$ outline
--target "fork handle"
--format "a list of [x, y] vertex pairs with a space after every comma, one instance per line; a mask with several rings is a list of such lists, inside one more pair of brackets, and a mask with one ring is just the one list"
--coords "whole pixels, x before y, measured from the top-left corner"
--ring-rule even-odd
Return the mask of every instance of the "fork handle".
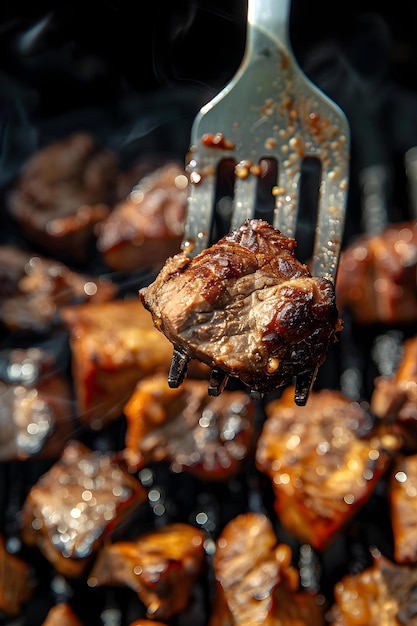
[[270, 37], [278, 41], [286, 50], [291, 51], [289, 32], [289, 25], [291, 5], [291, 0], [248, 0], [248, 29], [247, 33], [248, 39], [248, 46], [251, 50], [255, 42], [258, 29], [263, 31]]

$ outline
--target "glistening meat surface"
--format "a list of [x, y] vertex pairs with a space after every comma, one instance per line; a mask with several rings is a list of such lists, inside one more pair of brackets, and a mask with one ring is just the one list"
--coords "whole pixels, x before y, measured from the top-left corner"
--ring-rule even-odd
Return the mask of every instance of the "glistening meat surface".
[[299, 262], [295, 255], [296, 241], [287, 237], [264, 220], [250, 219], [209, 248], [192, 259], [181, 253], [168, 259], [153, 283], [139, 292], [144, 305], [152, 314], [155, 326], [188, 358], [195, 358], [240, 380], [256, 392], [263, 394], [292, 381], [294, 376], [306, 376], [311, 382], [318, 367], [324, 362], [329, 345], [336, 340], [336, 334], [342, 327], [335, 301], [334, 286], [328, 279], [312, 277], [307, 266]]

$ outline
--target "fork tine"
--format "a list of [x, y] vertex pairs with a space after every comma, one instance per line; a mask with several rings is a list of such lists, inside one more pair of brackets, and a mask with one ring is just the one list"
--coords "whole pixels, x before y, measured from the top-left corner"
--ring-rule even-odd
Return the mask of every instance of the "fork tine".
[[210, 229], [215, 199], [215, 181], [214, 174], [210, 174], [193, 183], [191, 174], [187, 214], [184, 228], [185, 238], [182, 244], [182, 249], [191, 256], [195, 256], [208, 247], [210, 238]]
[[225, 387], [228, 381], [229, 376], [224, 372], [220, 368], [214, 367], [211, 372], [209, 384], [208, 389], [208, 394], [211, 396], [217, 396], [221, 394]]
[[298, 196], [299, 192], [298, 188], [300, 178], [301, 160], [297, 159], [292, 163], [290, 172], [287, 168], [281, 168], [284, 170], [278, 173], [279, 177], [277, 187], [274, 192], [275, 198], [275, 208], [273, 221], [273, 225], [288, 237], [294, 237], [295, 235], [298, 210]]
[[258, 183], [257, 176], [253, 175], [249, 175], [249, 177], [244, 179], [236, 178], [234, 188], [233, 212], [232, 215], [231, 226], [232, 230], [239, 227], [243, 223], [245, 219], [252, 217], [256, 199], [257, 181]]
[[[240, 68], [226, 87], [201, 109], [193, 124], [189, 160], [187, 167], [191, 183], [185, 227], [183, 249], [188, 255], [195, 256], [210, 244], [217, 189], [216, 183], [219, 163], [223, 159], [230, 159], [236, 163], [233, 207], [230, 226], [235, 229], [256, 210], [256, 193], [259, 180], [255, 167], [264, 159], [276, 160], [278, 167], [277, 183], [273, 190], [274, 214], [269, 220], [286, 236], [296, 238], [302, 165], [305, 158], [314, 158], [320, 161], [322, 169], [314, 246], [312, 274], [327, 277], [334, 281], [340, 251], [349, 176], [349, 127], [346, 117], [338, 107], [303, 75], [290, 48], [288, 23], [290, 0], [249, 0], [247, 48]], [[256, 164], [248, 169], [248, 176], [239, 177], [238, 167], [243, 163]]]
[[322, 172], [318, 210], [315, 234], [312, 270], [313, 275], [326, 277], [334, 282], [336, 275], [344, 228], [345, 216], [346, 188], [345, 168], [336, 168], [331, 171], [326, 170]]

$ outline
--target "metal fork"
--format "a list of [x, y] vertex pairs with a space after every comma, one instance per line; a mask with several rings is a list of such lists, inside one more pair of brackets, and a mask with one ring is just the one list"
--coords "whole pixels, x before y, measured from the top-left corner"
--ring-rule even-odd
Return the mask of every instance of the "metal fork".
[[247, 218], [253, 216], [259, 172], [259, 162], [267, 157], [278, 161], [278, 179], [272, 191], [275, 197], [274, 225], [288, 237], [294, 237], [297, 219], [301, 166], [306, 157], [318, 158], [321, 163], [318, 209], [312, 268], [313, 275], [335, 279], [343, 231], [348, 182], [349, 150], [349, 127], [344, 113], [307, 78], [298, 65], [291, 48], [289, 37], [289, 23], [291, 0], [248, 0], [247, 42], [243, 60], [236, 74], [228, 85], [200, 110], [193, 124], [187, 170], [191, 179], [183, 248], [194, 256], [208, 246], [216, 189], [216, 174], [219, 163], [224, 159], [233, 159], [236, 163], [231, 228], [237, 227]]
[[[247, 40], [243, 60], [235, 76], [216, 96], [201, 109], [193, 123], [187, 171], [190, 179], [188, 205], [182, 249], [190, 256], [195, 256], [211, 244], [212, 221], [215, 208], [217, 179], [219, 164], [226, 159], [233, 160], [235, 176], [230, 228], [235, 229], [246, 219], [254, 216], [260, 172], [260, 163], [266, 159], [276, 160], [278, 175], [271, 192], [273, 196], [273, 225], [290, 238], [295, 236], [299, 208], [300, 182], [304, 160], [312, 157], [320, 161], [315, 233], [311, 267], [311, 274], [335, 280], [343, 233], [348, 184], [350, 139], [348, 123], [342, 110], [318, 89], [302, 72], [291, 49], [289, 31], [291, 0], [248, 0]], [[181, 354], [174, 357], [169, 378], [171, 386], [176, 386], [181, 378]], [[214, 396], [220, 385], [214, 371], [209, 389]]]

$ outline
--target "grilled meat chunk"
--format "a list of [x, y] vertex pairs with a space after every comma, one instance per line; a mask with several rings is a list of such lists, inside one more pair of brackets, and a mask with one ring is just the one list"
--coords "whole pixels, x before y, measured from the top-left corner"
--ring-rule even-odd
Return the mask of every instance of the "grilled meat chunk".
[[138, 300], [127, 299], [92, 305], [87, 304], [65, 307], [61, 310], [63, 319], [70, 332], [73, 372], [78, 415], [81, 422], [98, 429], [122, 415], [123, 405], [127, 402], [137, 383], [141, 378], [157, 371], [168, 371], [173, 348], [169, 341], [156, 331], [149, 317]]
[[127, 586], [137, 592], [147, 609], [148, 616], [160, 620], [171, 620], [188, 606], [194, 585], [206, 567], [206, 558], [204, 548], [205, 532], [188, 524], [182, 523], [172, 523], [154, 531], [149, 532], [132, 541], [121, 541], [106, 545], [101, 549], [90, 573], [88, 580], [90, 586], [104, 585]]
[[401, 435], [403, 439], [403, 448], [408, 453], [417, 453], [417, 335], [404, 340], [402, 344], [402, 351], [399, 363], [393, 373], [389, 376], [378, 376], [374, 381], [374, 387], [371, 398], [370, 409], [376, 416], [391, 426], [392, 430]]
[[250, 626], [254, 624], [291, 626], [296, 624], [300, 626], [320, 626], [324, 623], [323, 608], [317, 604], [314, 594], [299, 591], [299, 573], [291, 564], [292, 552], [287, 544], [278, 544], [271, 522], [265, 515], [254, 513], [246, 513], [239, 515], [228, 523], [218, 539], [213, 561], [216, 584], [216, 592], [213, 610], [208, 626]]
[[298, 407], [293, 403], [291, 388], [287, 388], [280, 399], [271, 401], [266, 407], [267, 417], [258, 441], [256, 456], [258, 468], [270, 477], [275, 496], [275, 509], [283, 526], [300, 541], [308, 543], [317, 550], [325, 548], [370, 497], [379, 479], [389, 469], [392, 458], [400, 446], [400, 440], [395, 435], [374, 429], [371, 420], [360, 404], [349, 400], [337, 391], [327, 390], [312, 392], [307, 407]]
[[80, 442], [74, 440], [67, 444], [60, 458], [30, 489], [22, 508], [22, 539], [28, 546], [37, 546], [59, 574], [75, 578], [81, 575], [106, 537], [114, 530], [139, 506], [146, 500], [146, 493], [140, 482], [120, 465], [112, 455], [92, 450]]
[[77, 132], [42, 147], [31, 156], [24, 164], [14, 187], [8, 197], [8, 210], [22, 231], [32, 243], [40, 245], [51, 254], [64, 255], [79, 262], [85, 262], [88, 258], [90, 245], [94, 238], [94, 226], [106, 217], [110, 211], [116, 187], [118, 171], [116, 154], [110, 149], [101, 145], [93, 135], [85, 132]]
[[243, 390], [227, 391], [217, 397], [211, 398], [207, 395], [206, 384], [202, 381], [187, 379], [180, 388], [173, 389], [168, 386], [166, 374], [159, 373], [145, 378], [140, 381], [124, 409], [127, 420], [126, 445], [124, 454], [130, 468], [138, 469], [146, 463], [168, 460], [176, 470], [188, 471], [202, 478], [224, 480], [236, 474], [240, 470], [252, 444], [254, 429], [254, 404]]
[[417, 613], [415, 599], [415, 591], [417, 583], [417, 571], [415, 567], [395, 564], [375, 549], [373, 553], [373, 565], [359, 573], [344, 576], [334, 587], [335, 603], [331, 612], [331, 626], [388, 626], [411, 625], [416, 623]]
[[359, 324], [368, 325], [375, 323], [394, 324], [414, 323], [417, 319], [417, 294], [416, 285], [417, 263], [417, 220], [391, 224], [379, 235], [361, 235], [342, 251], [336, 282], [337, 301], [340, 310], [349, 310], [354, 320]]
[[[191, 260], [183, 252], [168, 260], [152, 284], [139, 292], [144, 305], [152, 314], [155, 326], [172, 342], [186, 367], [187, 360], [195, 358], [229, 376], [237, 377], [257, 394], [262, 395], [290, 382], [297, 375], [296, 397], [301, 405], [305, 403], [317, 369], [324, 362], [329, 346], [336, 340], [336, 334], [342, 327], [335, 301], [334, 285], [326, 279], [312, 277], [306, 265], [300, 263], [295, 256], [296, 240], [287, 237], [263, 220], [251, 219]], [[175, 372], [176, 362], [174, 357], [170, 381], [173, 387], [183, 382], [184, 370]], [[210, 384], [213, 396], [222, 388], [222, 384]]]
[[34, 458], [55, 458], [59, 456], [67, 440], [71, 436], [73, 427], [71, 416], [73, 412], [70, 383], [64, 375], [57, 370], [57, 365], [51, 354], [39, 348], [11, 350], [6, 361], [0, 361], [3, 367], [0, 373], [0, 462], [15, 460], [21, 461]]
[[389, 478], [389, 495], [394, 547], [394, 558], [397, 563], [410, 564], [417, 564], [417, 503], [416, 499], [417, 489], [417, 454], [401, 456], [397, 459]]
[[[125, 404], [134, 390], [137, 383], [144, 377], [162, 371], [168, 374], [172, 353], [172, 344], [160, 333], [155, 328], [149, 315], [137, 299], [127, 299], [101, 303], [88, 303], [64, 307], [61, 312], [62, 318], [70, 333], [70, 341], [72, 356], [72, 365], [78, 416], [80, 421], [97, 430], [121, 416]], [[198, 363], [198, 367], [193, 368], [192, 375], [197, 378], [207, 375], [208, 368]]]
[[72, 270], [64, 264], [30, 251], [25, 250], [13, 245], [0, 245], [0, 326], [8, 331], [46, 333], [61, 325], [60, 310], [64, 305], [89, 301], [100, 302], [111, 300], [116, 296], [118, 288], [109, 278], [89, 275]]
[[184, 229], [187, 193], [187, 179], [184, 169], [174, 162], [169, 162], [140, 179], [125, 198], [120, 201], [106, 219], [99, 224], [97, 229], [98, 235], [97, 246], [109, 268], [116, 270], [130, 271], [145, 267], [160, 268], [168, 257], [179, 251]]

